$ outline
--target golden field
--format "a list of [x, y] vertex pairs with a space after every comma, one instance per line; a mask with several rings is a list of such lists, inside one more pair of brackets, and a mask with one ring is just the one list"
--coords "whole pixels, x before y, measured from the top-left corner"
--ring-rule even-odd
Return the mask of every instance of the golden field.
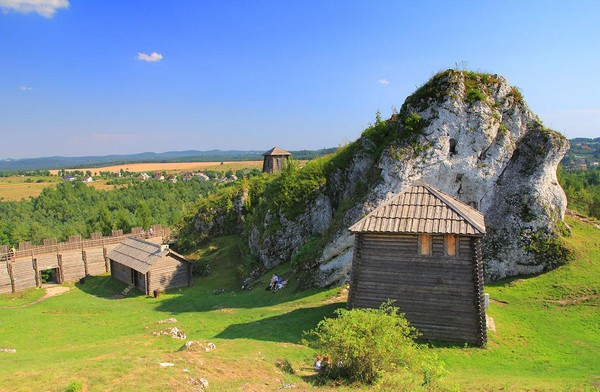
[[[167, 163], [134, 163], [101, 167], [96, 167], [72, 169], [65, 169], [66, 172], [76, 170], [85, 172], [89, 170], [93, 176], [100, 172], [108, 172], [118, 173], [121, 169], [134, 173], [160, 171], [165, 171], [170, 174], [178, 174], [183, 171], [197, 171], [210, 170], [222, 172], [246, 169], [262, 169], [262, 161], [237, 161], [233, 162], [191, 162]], [[4, 177], [0, 178], [0, 201], [16, 201], [38, 196], [44, 188], [56, 185], [63, 182], [62, 178], [57, 177], [59, 170], [50, 170], [51, 177], [24, 177], [18, 176]], [[97, 189], [106, 190], [114, 189], [114, 185], [108, 185], [104, 179], [96, 179], [91, 183], [86, 184]], [[39, 180], [43, 180], [43, 182], [36, 182]]]
[[[262, 169], [262, 161], [237, 161], [233, 162], [199, 162], [153, 163], [133, 163], [109, 166], [72, 169], [65, 169], [66, 171], [77, 170], [85, 172], [90, 170], [91, 174], [108, 171], [116, 173], [121, 170], [138, 173], [142, 172], [159, 171], [175, 172], [186, 171], [194, 171], [209, 170], [222, 171], [246, 169], [251, 169], [255, 168]], [[58, 170], [51, 170], [50, 173], [57, 176]]]

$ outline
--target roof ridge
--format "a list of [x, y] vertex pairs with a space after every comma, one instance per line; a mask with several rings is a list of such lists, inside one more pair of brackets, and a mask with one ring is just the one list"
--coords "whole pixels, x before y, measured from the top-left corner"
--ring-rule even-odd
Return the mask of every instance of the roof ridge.
[[[466, 232], [470, 235], [485, 235], [485, 224], [483, 216], [479, 211], [447, 194], [418, 179], [375, 209], [347, 229], [352, 232], [371, 232], [390, 231], [389, 227], [386, 231], [382, 227], [382, 221], [392, 221], [398, 219], [411, 221], [410, 228], [401, 232], [428, 232], [433, 230], [425, 228], [435, 224], [435, 220], [446, 220], [454, 222], [452, 226], [456, 224], [464, 224], [470, 227]], [[398, 205], [402, 209], [401, 216], [389, 216], [385, 212], [391, 209], [393, 205]], [[443, 216], [429, 212], [425, 216], [421, 208], [443, 208], [439, 211]], [[458, 230], [461, 234], [464, 229], [445, 229], [451, 231]], [[423, 198], [430, 198], [429, 202]], [[415, 224], [417, 220], [422, 222]]]
[[424, 187], [434, 194], [435, 196], [439, 198], [460, 216], [481, 232], [483, 235], [486, 231], [484, 226], [483, 228], [478, 222], [474, 222], [474, 220], [467, 216], [456, 206], [456, 201], [462, 205], [459, 207], [465, 207], [474, 211], [481, 214], [481, 212], [465, 203], [464, 203], [440, 190], [435, 189], [426, 183], [418, 179], [422, 183]]

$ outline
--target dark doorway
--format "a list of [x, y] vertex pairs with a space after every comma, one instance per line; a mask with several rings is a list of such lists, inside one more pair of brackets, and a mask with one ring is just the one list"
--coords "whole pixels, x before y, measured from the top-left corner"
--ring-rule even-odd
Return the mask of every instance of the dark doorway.
[[59, 268], [51, 268], [53, 269], [48, 269], [40, 271], [41, 282], [44, 283], [56, 283], [54, 284], [60, 283], [60, 281]]
[[135, 287], [137, 287], [139, 282], [138, 277], [137, 271], [136, 271], [133, 269], [131, 269], [131, 284]]

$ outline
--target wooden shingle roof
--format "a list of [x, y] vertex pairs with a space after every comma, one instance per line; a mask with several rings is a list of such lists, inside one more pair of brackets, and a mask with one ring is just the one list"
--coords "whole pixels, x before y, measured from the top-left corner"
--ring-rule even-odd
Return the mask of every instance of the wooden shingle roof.
[[168, 248], [163, 249], [161, 246], [150, 242], [135, 238], [128, 238], [123, 242], [108, 253], [108, 258], [144, 274], [149, 271], [152, 266], [163, 257], [169, 254], [173, 254], [184, 260], [183, 256], [179, 255]]
[[293, 155], [289, 152], [279, 147], [273, 147], [273, 148], [263, 154], [263, 156], [290, 156]]
[[349, 228], [352, 233], [398, 233], [433, 234], [452, 234], [476, 236], [483, 236], [485, 232], [484, 217], [479, 211], [443, 192], [434, 188], [422, 181], [418, 180], [386, 203], [380, 206]]

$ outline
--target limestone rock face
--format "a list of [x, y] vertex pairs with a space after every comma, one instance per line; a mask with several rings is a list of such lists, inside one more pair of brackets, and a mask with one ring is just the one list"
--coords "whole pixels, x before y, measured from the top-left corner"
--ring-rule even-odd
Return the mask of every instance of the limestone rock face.
[[[476, 85], [484, 97], [474, 102], [465, 102], [465, 73], [451, 72], [445, 76], [450, 82], [445, 99], [420, 110], [409, 103], [402, 110], [415, 111], [427, 125], [418, 139], [418, 146], [430, 146], [416, 154], [413, 147], [385, 150], [379, 161], [383, 180], [374, 191], [373, 197], [381, 203], [419, 178], [431, 185], [478, 209], [484, 214], [488, 233], [483, 242], [486, 279], [494, 280], [509, 276], [538, 273], [551, 267], [535, 250], [535, 241], [543, 243], [553, 238], [557, 225], [561, 226], [567, 202], [566, 197], [556, 178], [557, 165], [568, 150], [568, 141], [558, 133], [544, 129], [539, 120], [527, 107], [515, 87], [510, 87], [503, 77], [495, 76], [487, 86], [482, 80]], [[398, 150], [409, 159], [398, 159]], [[365, 213], [373, 209], [368, 204]]]
[[[454, 71], [448, 71], [435, 77], [406, 101], [397, 117], [399, 135], [408, 122], [402, 123], [401, 117], [417, 119], [422, 128], [409, 140], [396, 140], [378, 156], [376, 164], [381, 171], [381, 180], [356, 207], [345, 214], [350, 225], [419, 178], [483, 212], [488, 233], [483, 242], [486, 279], [494, 280], [509, 276], [538, 273], [553, 266], [537, 245], [552, 240], [563, 219], [567, 202], [566, 197], [556, 178], [557, 166], [569, 147], [567, 140], [558, 133], [544, 129], [536, 115], [529, 110], [517, 88], [509, 85], [505, 78], [495, 75], [480, 75]], [[325, 248], [320, 257], [316, 283], [322, 286], [342, 281], [348, 277], [352, 258], [353, 236], [341, 229]]]
[[[248, 241], [250, 248], [254, 251], [265, 268], [269, 269], [279, 264], [290, 260], [293, 253], [312, 235], [321, 235], [328, 229], [331, 223], [333, 213], [331, 203], [329, 199], [323, 195], [319, 195], [306, 211], [298, 219], [292, 220], [288, 220], [285, 216], [269, 213], [262, 224], [263, 228], [253, 227], [250, 233]], [[276, 231], [269, 234], [268, 228], [273, 225], [279, 228]], [[268, 234], [261, 236], [260, 232]]]
[[[566, 197], [556, 178], [557, 166], [569, 147], [566, 139], [558, 133], [545, 129], [536, 115], [530, 111], [518, 89], [512, 86], [501, 76], [449, 70], [437, 75], [406, 99], [399, 112], [386, 121], [379, 120], [348, 148], [353, 153], [327, 172], [326, 184], [307, 194], [308, 203], [303, 213], [287, 220], [284, 212], [270, 209], [261, 221], [245, 231], [250, 249], [266, 268], [288, 261], [312, 238], [322, 239], [317, 258], [311, 266], [314, 283], [323, 286], [340, 283], [347, 280], [351, 266], [354, 239], [347, 228], [382, 203], [418, 179], [422, 179], [429, 184], [480, 210], [484, 215], [488, 233], [483, 242], [485, 273], [489, 281], [509, 276], [538, 273], [561, 263], [560, 256], [554, 257], [556, 231], [566, 228], [562, 222], [566, 206]], [[213, 224], [213, 219], [204, 219], [205, 224]], [[214, 227], [207, 227], [209, 231], [218, 232]]]

